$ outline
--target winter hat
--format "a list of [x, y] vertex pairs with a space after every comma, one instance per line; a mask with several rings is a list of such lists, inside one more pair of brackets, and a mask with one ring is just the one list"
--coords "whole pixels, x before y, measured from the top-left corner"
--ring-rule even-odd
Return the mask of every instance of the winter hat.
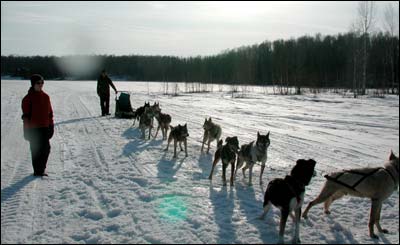
[[33, 87], [37, 81], [44, 80], [42, 76], [38, 74], [33, 74], [30, 79], [31, 83], [32, 88]]

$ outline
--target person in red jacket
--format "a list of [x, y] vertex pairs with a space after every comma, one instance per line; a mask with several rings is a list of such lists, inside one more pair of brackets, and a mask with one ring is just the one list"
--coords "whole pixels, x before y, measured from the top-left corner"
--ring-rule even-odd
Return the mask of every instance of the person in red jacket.
[[48, 176], [45, 171], [50, 150], [50, 144], [49, 140], [53, 137], [54, 131], [53, 112], [49, 96], [43, 91], [44, 80], [42, 76], [38, 74], [33, 74], [30, 79], [32, 83], [27, 95], [23, 98], [22, 102], [24, 138], [30, 142], [30, 147], [34, 172], [34, 176]]

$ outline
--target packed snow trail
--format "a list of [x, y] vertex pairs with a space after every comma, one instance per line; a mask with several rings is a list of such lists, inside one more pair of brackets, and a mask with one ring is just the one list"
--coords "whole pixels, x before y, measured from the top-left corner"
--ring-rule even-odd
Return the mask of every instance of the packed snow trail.
[[[1, 80], [1, 243], [277, 243], [280, 211], [274, 207], [262, 222], [256, 218], [261, 214], [265, 187], [271, 179], [285, 177], [298, 158], [312, 158], [316, 160], [318, 173], [306, 190], [305, 205], [318, 194], [324, 181], [323, 174], [343, 168], [371, 166], [381, 166], [392, 148], [397, 156], [399, 152], [399, 97], [353, 99], [330, 94], [295, 96], [273, 96], [256, 90], [245, 98], [234, 98], [226, 91], [197, 94], [184, 94], [174, 97], [163, 95], [161, 83], [114, 82], [118, 89], [131, 91], [131, 101], [134, 108], [142, 106], [145, 101], [159, 102], [163, 112], [171, 115], [173, 126], [187, 123], [190, 135], [188, 141], [188, 158], [181, 152], [173, 159], [173, 146], [165, 153], [166, 143], [159, 134], [157, 139], [143, 140], [137, 125], [132, 128], [132, 120], [114, 118], [115, 101], [111, 95], [110, 104], [112, 116], [102, 117], [95, 82], [45, 81], [44, 90], [50, 95], [55, 117], [55, 133], [51, 141], [51, 151], [47, 169], [49, 177], [37, 178], [33, 176], [28, 142], [22, 137], [21, 101], [28, 89], [29, 81]], [[203, 132], [202, 125], [206, 117], [210, 117], [223, 128], [222, 138], [238, 135], [240, 145], [256, 140], [257, 131], [265, 135], [270, 130], [271, 144], [262, 186], [258, 185], [259, 165], [254, 168], [253, 186], [249, 187], [239, 171], [234, 187], [221, 185], [222, 163], [218, 164], [211, 183], [208, 179], [217, 142], [211, 144], [210, 154], [200, 153]], [[346, 197], [332, 204], [332, 215], [323, 215], [322, 205], [316, 206], [309, 214], [309, 221], [302, 220], [300, 231], [302, 243], [377, 243], [368, 236], [369, 199]], [[379, 234], [381, 243], [399, 243], [399, 198], [397, 190], [383, 205], [381, 223], [391, 233]], [[293, 227], [289, 219], [284, 239], [291, 242]]]

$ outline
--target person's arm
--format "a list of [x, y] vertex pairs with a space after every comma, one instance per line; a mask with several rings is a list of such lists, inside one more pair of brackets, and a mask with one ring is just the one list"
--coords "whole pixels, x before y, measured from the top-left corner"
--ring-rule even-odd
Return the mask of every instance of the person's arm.
[[51, 139], [54, 133], [54, 127], [53, 112], [50, 100], [50, 98], [48, 98], [49, 110], [49, 123], [48, 134], [48, 138]]
[[108, 80], [107, 78], [108, 82], [117, 94], [117, 90], [110, 78], [108, 76]]
[[23, 126], [23, 135], [25, 140], [29, 140], [29, 133], [28, 124], [30, 120], [31, 116], [31, 106], [30, 101], [26, 96], [22, 101], [22, 106], [21, 104], [23, 115], [22, 114]]
[[97, 81], [97, 93], [99, 97], [100, 95], [100, 83], [99, 79], [100, 81], [100, 77]]

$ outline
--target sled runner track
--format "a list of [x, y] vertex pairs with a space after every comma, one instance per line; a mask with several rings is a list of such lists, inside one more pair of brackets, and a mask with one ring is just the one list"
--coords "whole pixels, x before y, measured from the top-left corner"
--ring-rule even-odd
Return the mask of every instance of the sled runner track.
[[2, 189], [1, 200], [1, 210], [2, 242], [6, 242], [8, 237], [13, 237], [17, 234], [20, 239], [19, 242], [27, 242], [23, 239], [26, 239], [25, 235], [29, 235], [32, 234], [34, 218], [36, 214], [34, 211], [37, 207], [41, 197], [38, 194], [38, 187], [40, 179], [32, 175], [30, 160], [26, 158], [26, 161], [20, 163], [16, 166], [14, 174], [8, 186]]

